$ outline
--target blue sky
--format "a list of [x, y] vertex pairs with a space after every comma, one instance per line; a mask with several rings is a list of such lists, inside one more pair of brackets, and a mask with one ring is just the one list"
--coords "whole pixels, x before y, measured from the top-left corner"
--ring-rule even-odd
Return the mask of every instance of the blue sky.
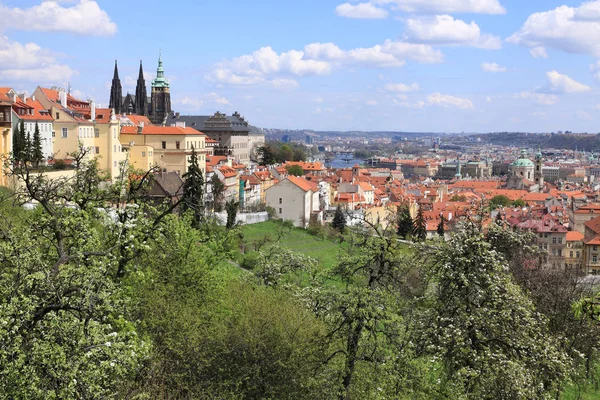
[[543, 132], [566, 130], [598, 133], [600, 117], [600, 1], [508, 0], [308, 0], [298, 2], [269, 0], [245, 1], [184, 1], [0, 0], [0, 85], [31, 93], [38, 84], [64, 86], [70, 81], [75, 95], [107, 105], [114, 60], [118, 59], [124, 90], [134, 91], [140, 58], [149, 81], [155, 72], [158, 52], [162, 48], [165, 71], [171, 82], [173, 108], [184, 114], [208, 114], [218, 111], [239, 111], [253, 124], [264, 127], [331, 130], [376, 130], [458, 132], [522, 131]]

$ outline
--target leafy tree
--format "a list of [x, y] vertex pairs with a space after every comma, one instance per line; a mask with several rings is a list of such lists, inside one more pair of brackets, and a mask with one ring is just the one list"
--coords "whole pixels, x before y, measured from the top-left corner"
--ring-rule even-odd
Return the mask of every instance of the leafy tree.
[[225, 185], [219, 178], [216, 174], [212, 175], [210, 182], [212, 190], [213, 208], [214, 212], [221, 212], [223, 209], [223, 204], [225, 192], [226, 188]]
[[413, 229], [415, 237], [422, 241], [426, 239], [427, 235], [427, 225], [423, 213], [423, 209], [421, 205], [419, 205], [417, 215], [414, 221]]
[[437, 233], [440, 237], [444, 237], [445, 233], [445, 222], [446, 222], [444, 217], [443, 214], [440, 217], [440, 221], [438, 224], [437, 229]]
[[285, 144], [279, 149], [279, 153], [278, 157], [280, 161], [281, 162], [290, 161], [294, 161], [294, 154], [292, 149], [289, 145]]
[[490, 208], [494, 209], [500, 207], [505, 207], [510, 206], [512, 202], [511, 201], [507, 196], [503, 195], [495, 195], [489, 202], [489, 204]]
[[275, 164], [277, 161], [275, 151], [271, 145], [267, 144], [264, 145], [258, 148], [258, 154], [260, 158], [260, 160], [259, 164], [263, 166], [267, 166]]
[[42, 149], [41, 136], [38, 123], [36, 121], [32, 144], [32, 156], [31, 158], [34, 165], [37, 166], [42, 162], [44, 157]]
[[525, 207], [526, 205], [525, 201], [522, 199], [517, 199], [510, 204], [515, 207]]
[[467, 201], [467, 197], [464, 195], [454, 194], [450, 199], [451, 202], [465, 202]]
[[298, 176], [303, 176], [304, 174], [304, 172], [301, 166], [296, 164], [287, 166], [286, 167], [287, 172], [291, 175]]
[[532, 303], [512, 280], [505, 260], [486, 240], [474, 224], [470, 223], [460, 229], [449, 243], [435, 251], [433, 265], [429, 273], [434, 282], [433, 304], [423, 328], [432, 354], [440, 360], [445, 379], [443, 383], [462, 394], [463, 398], [484, 399], [513, 398], [536, 399], [550, 399], [555, 398], [569, 371], [570, 360], [560, 348], [560, 342], [548, 333], [545, 319], [536, 312]]
[[237, 212], [238, 212], [239, 203], [232, 199], [226, 203], [225, 207], [227, 215], [226, 228], [228, 229], [232, 229], [235, 227], [236, 223]]
[[398, 224], [397, 235], [405, 239], [406, 239], [413, 234], [413, 221], [411, 216], [410, 211], [407, 205], [403, 205], [399, 208], [398, 219]]
[[341, 233], [343, 234], [347, 224], [346, 217], [344, 214], [342, 209], [341, 208], [339, 204], [336, 208], [335, 214], [332, 223], [332, 227], [337, 230]]
[[204, 212], [204, 175], [198, 164], [197, 153], [192, 145], [192, 154], [191, 154], [187, 172], [183, 176], [184, 180], [183, 189], [183, 195], [182, 208], [184, 212], [188, 211], [192, 212], [194, 216], [193, 223], [195, 227], [198, 227], [203, 218]]

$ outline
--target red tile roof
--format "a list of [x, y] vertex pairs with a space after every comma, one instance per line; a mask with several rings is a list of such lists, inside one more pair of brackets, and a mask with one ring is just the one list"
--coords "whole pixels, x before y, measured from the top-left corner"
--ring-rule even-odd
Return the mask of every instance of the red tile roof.
[[312, 182], [306, 180], [306, 179], [290, 175], [286, 179], [288, 180], [297, 186], [304, 191], [315, 191], [315, 186], [317, 185]]
[[567, 231], [566, 240], [569, 241], [581, 241], [584, 237], [584, 235], [578, 231], [569, 231], [568, 233]]

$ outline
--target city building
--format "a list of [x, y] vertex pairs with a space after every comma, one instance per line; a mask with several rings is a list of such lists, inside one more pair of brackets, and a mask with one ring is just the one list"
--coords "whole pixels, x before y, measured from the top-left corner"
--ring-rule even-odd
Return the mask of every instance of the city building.
[[284, 220], [291, 220], [296, 227], [306, 228], [311, 220], [311, 218], [316, 221], [321, 222], [323, 218], [323, 214], [320, 209], [319, 194], [319, 188], [317, 184], [300, 177], [288, 176], [287, 178], [272, 186], [266, 190], [266, 204], [274, 209], [277, 217]]

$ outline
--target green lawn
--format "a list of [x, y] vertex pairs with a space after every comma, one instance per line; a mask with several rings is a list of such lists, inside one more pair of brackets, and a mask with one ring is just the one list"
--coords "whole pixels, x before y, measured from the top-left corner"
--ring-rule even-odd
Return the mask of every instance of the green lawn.
[[579, 390], [576, 386], [572, 386], [566, 389], [562, 394], [560, 398], [562, 400], [595, 400], [600, 399], [600, 391], [596, 391], [591, 385], [587, 385]]
[[[290, 232], [283, 235], [280, 241], [281, 246], [313, 258], [317, 260], [322, 267], [327, 268], [333, 267], [339, 258], [340, 253], [347, 249], [347, 244], [327, 239], [322, 239], [312, 235], [306, 230], [297, 228], [293, 228]], [[253, 244], [266, 236], [270, 237], [272, 241], [264, 246], [262, 250], [266, 249], [274, 244], [278, 236], [277, 232], [280, 228], [280, 224], [276, 221], [268, 221], [262, 223], [242, 226], [243, 241], [246, 245], [246, 253], [254, 251]]]

